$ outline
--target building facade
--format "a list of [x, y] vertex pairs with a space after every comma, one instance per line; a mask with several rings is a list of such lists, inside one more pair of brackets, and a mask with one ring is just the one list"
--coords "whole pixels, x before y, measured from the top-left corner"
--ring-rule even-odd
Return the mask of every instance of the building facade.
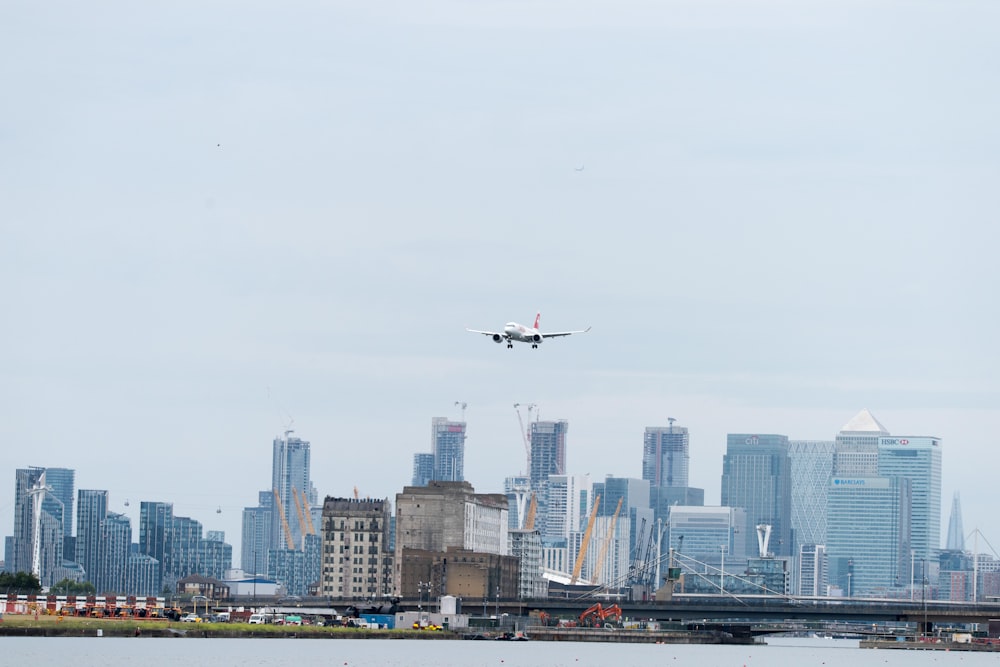
[[508, 500], [505, 494], [476, 494], [469, 482], [446, 482], [434, 481], [424, 487], [406, 487], [396, 497], [396, 526], [394, 572], [394, 588], [400, 595], [413, 596], [417, 591], [403, 588], [403, 564], [407, 549], [441, 553], [453, 548], [473, 553], [508, 555]]
[[104, 490], [90, 490], [80, 489], [77, 496], [77, 534], [75, 542], [75, 559], [85, 571], [89, 581], [97, 587], [101, 569], [102, 537], [102, 524], [108, 513], [108, 492]]
[[[291, 436], [289, 430], [283, 438], [275, 438], [272, 444], [272, 494], [276, 497], [273, 510], [282, 514], [291, 531], [294, 548], [302, 549], [303, 532], [297, 518], [297, 509], [307, 512], [303, 504], [303, 498], [309, 507], [317, 506], [317, 495], [311, 481], [310, 472], [311, 451], [310, 442]], [[269, 547], [275, 549], [285, 546], [282, 520], [271, 520], [271, 539]]]
[[910, 547], [914, 550], [915, 558], [929, 562], [936, 559], [941, 546], [941, 488], [942, 450], [940, 438], [921, 436], [887, 437], [879, 437], [878, 452], [878, 472], [880, 477], [897, 477], [907, 479], [910, 483], [912, 498]]
[[434, 465], [435, 459], [433, 453], [418, 452], [414, 454], [413, 465], [412, 486], [425, 486], [434, 479], [435, 466]]
[[647, 480], [654, 487], [688, 487], [689, 459], [689, 436], [687, 427], [673, 426], [673, 419], [668, 427], [646, 427], [643, 442], [642, 479]]
[[568, 431], [568, 422], [564, 420], [558, 421], [535, 421], [530, 423], [530, 459], [529, 482], [532, 489], [537, 492], [542, 489], [547, 482], [550, 475], [561, 475], [566, 473], [566, 439]]
[[904, 587], [909, 583], [910, 545], [910, 514], [912, 499], [909, 481], [901, 477], [835, 477], [831, 479], [828, 495], [827, 535], [828, 575], [830, 584], [839, 588], [847, 596], [884, 596], [890, 589]]
[[827, 494], [833, 471], [833, 462], [835, 446], [834, 441], [808, 441], [794, 440], [789, 442], [789, 456], [791, 476], [791, 523], [796, 543], [796, 554], [801, 544], [824, 544], [826, 540], [826, 516]]
[[432, 418], [432, 450], [434, 461], [434, 474], [433, 479], [437, 481], [464, 481], [464, 454], [466, 435], [466, 422], [454, 422], [442, 417]]
[[391, 514], [391, 506], [388, 499], [365, 499], [337, 498], [327, 496], [324, 501], [322, 519], [322, 541], [321, 595], [336, 598], [359, 598], [380, 599], [391, 594], [393, 590], [393, 553], [389, 550]]
[[[728, 434], [727, 439], [727, 451], [724, 457], [721, 490], [721, 500], [723, 506], [744, 508], [752, 525], [766, 524], [772, 526], [771, 548], [776, 556], [790, 556], [793, 552], [791, 521], [791, 468], [788, 439], [785, 435], [765, 434]], [[750, 550], [755, 540], [753, 535], [744, 535], [745, 549]]]

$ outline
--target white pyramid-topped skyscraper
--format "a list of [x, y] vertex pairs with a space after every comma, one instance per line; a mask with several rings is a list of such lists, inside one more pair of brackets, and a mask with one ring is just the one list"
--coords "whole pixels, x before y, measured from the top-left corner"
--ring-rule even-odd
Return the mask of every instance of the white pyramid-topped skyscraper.
[[890, 435], [889, 431], [880, 423], [868, 409], [862, 409], [859, 413], [843, 426], [840, 432], [843, 435], [870, 435], [874, 434], [886, 436]]
[[857, 415], [844, 425], [835, 438], [836, 445], [833, 474], [837, 476], [876, 476], [878, 468], [878, 446], [880, 437], [886, 437], [891, 434], [874, 416], [868, 409], [863, 409]]

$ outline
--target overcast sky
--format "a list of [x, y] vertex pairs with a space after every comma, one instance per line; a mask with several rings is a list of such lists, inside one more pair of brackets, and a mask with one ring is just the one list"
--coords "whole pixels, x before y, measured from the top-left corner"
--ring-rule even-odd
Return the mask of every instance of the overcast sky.
[[[541, 419], [568, 419], [568, 472], [640, 477], [643, 429], [674, 418], [691, 431], [691, 483], [717, 505], [727, 432], [759, 432], [826, 440], [866, 407], [895, 435], [934, 435], [943, 438], [943, 531], [954, 491], [961, 491], [966, 533], [977, 527], [1000, 549], [1000, 519], [995, 510], [1000, 423], [997, 306], [1000, 186], [1000, 6], [994, 1], [593, 1], [37, 3], [11, 0], [0, 6], [0, 484], [0, 534], [12, 532], [14, 469], [30, 465], [75, 468], [78, 488], [109, 489], [112, 509], [138, 517], [138, 500], [159, 500], [225, 534], [239, 554], [241, 510], [270, 486], [271, 440], [289, 425], [312, 444], [313, 478], [320, 495], [391, 497], [410, 481], [413, 452], [429, 451], [432, 416], [461, 417], [455, 401], [467, 403], [466, 477], [481, 492], [496, 492], [525, 459], [513, 403], [538, 403]], [[593, 327], [591, 333], [510, 350], [464, 330], [531, 321], [538, 310], [548, 331]]]

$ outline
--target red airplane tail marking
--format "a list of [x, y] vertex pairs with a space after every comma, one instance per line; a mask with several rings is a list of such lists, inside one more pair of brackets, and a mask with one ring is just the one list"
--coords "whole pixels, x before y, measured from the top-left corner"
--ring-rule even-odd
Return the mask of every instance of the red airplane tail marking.
[[539, 326], [540, 320], [540, 312], [536, 314], [536, 317], [533, 328], [537, 330]]

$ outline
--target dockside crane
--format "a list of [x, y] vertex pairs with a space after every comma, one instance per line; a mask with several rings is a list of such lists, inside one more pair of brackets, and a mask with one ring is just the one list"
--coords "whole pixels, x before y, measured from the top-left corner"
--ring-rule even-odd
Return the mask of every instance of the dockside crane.
[[607, 535], [604, 541], [598, 558], [593, 577], [594, 583], [597, 583], [607, 556], [608, 549], [613, 539], [617, 520], [622, 506], [623, 496], [618, 502], [614, 514], [610, 523]]
[[299, 491], [303, 507], [303, 510], [306, 517], [306, 526], [309, 534], [315, 535], [316, 533], [314, 523], [312, 518], [311, 509], [306, 494], [301, 490]]
[[299, 529], [303, 535], [308, 535], [309, 531], [306, 527], [306, 519], [302, 514], [302, 503], [299, 499], [299, 490], [292, 486], [292, 500], [295, 501], [295, 512], [299, 517]]
[[570, 584], [574, 586], [579, 578], [588, 548], [597, 514], [599, 507], [601, 496], [597, 495], [594, 501], [592, 510], [588, 520], [587, 526], [581, 541], [580, 550], [577, 557], [570, 580]]
[[273, 493], [275, 500], [275, 507], [280, 517], [288, 549], [294, 551], [295, 549], [294, 540], [285, 514], [283, 505], [277, 488], [273, 488]]
[[528, 510], [525, 519], [523, 529], [527, 531], [533, 530], [537, 508], [537, 499], [535, 494], [533, 491]]

